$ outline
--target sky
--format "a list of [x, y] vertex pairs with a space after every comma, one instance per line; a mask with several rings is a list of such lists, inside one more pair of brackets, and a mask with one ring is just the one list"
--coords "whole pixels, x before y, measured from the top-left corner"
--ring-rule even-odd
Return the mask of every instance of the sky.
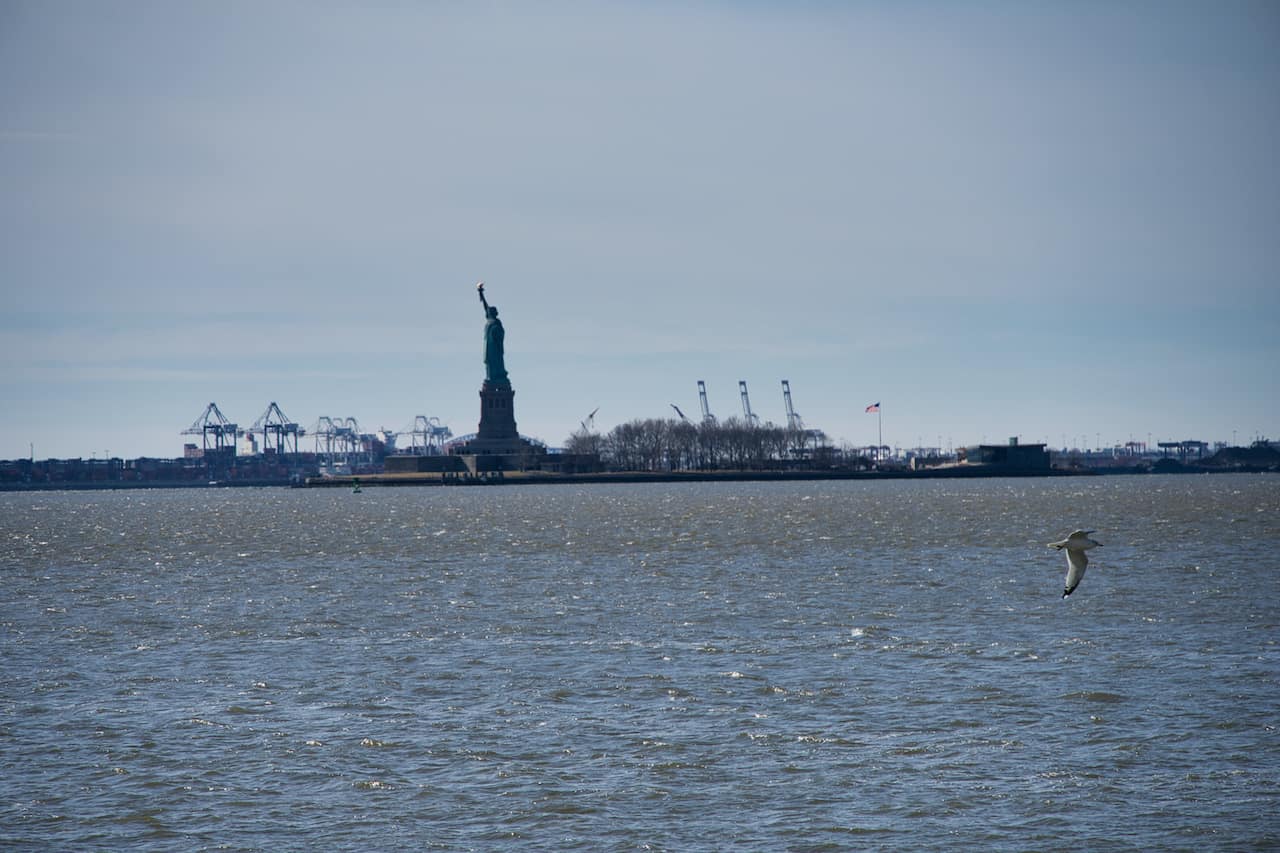
[[593, 410], [598, 431], [635, 419], [698, 414], [697, 380], [705, 380], [714, 415], [741, 415], [739, 380], [762, 420], [786, 423], [780, 380], [789, 380], [797, 413], [841, 445], [944, 446], [1020, 441], [1093, 447], [1133, 441], [1280, 439], [1280, 6], [1272, 2], [558, 2], [55, 2], [0, 0], [0, 458], [177, 456], [209, 402], [246, 427], [276, 402], [294, 422], [354, 417], [365, 431], [403, 429], [424, 414], [465, 435], [478, 427], [484, 317], [475, 282], [500, 310], [520, 432], [559, 446]]

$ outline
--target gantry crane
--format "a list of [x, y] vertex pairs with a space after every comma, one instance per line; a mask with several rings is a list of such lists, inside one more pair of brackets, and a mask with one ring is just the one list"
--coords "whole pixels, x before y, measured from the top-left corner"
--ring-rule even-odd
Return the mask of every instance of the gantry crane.
[[250, 432], [263, 432], [263, 450], [274, 449], [276, 453], [282, 455], [287, 452], [298, 453], [297, 440], [307, 432], [295, 422], [289, 420], [274, 400], [265, 411], [250, 428]]
[[316, 454], [327, 456], [329, 464], [337, 464], [339, 455], [346, 464], [352, 464], [361, 449], [361, 435], [357, 420], [353, 416], [344, 419], [325, 416], [320, 416], [315, 424], [305, 432], [316, 438]]
[[209, 444], [210, 436], [213, 436], [215, 453], [230, 449], [230, 454], [234, 456], [236, 438], [240, 434], [238, 425], [229, 421], [220, 411], [214, 402], [210, 402], [200, 417], [187, 429], [182, 431], [181, 435], [201, 435], [203, 439], [203, 448], [206, 453], [211, 449]]
[[307, 434], [314, 436], [315, 440], [315, 451], [317, 455], [327, 455], [331, 462], [334, 451], [334, 446], [340, 431], [340, 421], [335, 423], [334, 419], [328, 416], [320, 416], [315, 424], [307, 429]]
[[411, 435], [411, 443], [410, 452], [419, 455], [435, 455], [442, 454], [444, 444], [453, 435], [450, 429], [442, 425], [439, 417], [430, 417], [423, 415], [417, 415], [411, 427], [407, 427], [394, 434], [395, 436], [406, 435]]
[[323, 452], [331, 454], [346, 452], [352, 430], [344, 423], [344, 419], [340, 417], [320, 416], [315, 424], [308, 429], [308, 434], [314, 435], [316, 439], [316, 452], [320, 454], [322, 441], [324, 446]]

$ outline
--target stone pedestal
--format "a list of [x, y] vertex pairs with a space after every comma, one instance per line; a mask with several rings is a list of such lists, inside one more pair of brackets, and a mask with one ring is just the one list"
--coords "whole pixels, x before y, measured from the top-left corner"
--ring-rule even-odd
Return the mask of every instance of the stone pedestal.
[[476, 437], [464, 444], [453, 449], [451, 453], [466, 457], [467, 466], [474, 471], [509, 470], [529, 467], [533, 458], [542, 456], [544, 452], [540, 447], [519, 436], [514, 415], [514, 389], [509, 385], [498, 385], [485, 381], [480, 391], [481, 415]]
[[476, 436], [464, 444], [452, 447], [449, 454], [460, 459], [469, 475], [481, 476], [508, 471], [523, 471], [538, 470], [564, 472], [599, 470], [598, 456], [566, 456], [562, 454], [548, 454], [544, 446], [519, 436], [514, 415], [514, 391], [510, 384], [499, 385], [485, 381], [480, 391], [481, 415]]
[[481, 413], [476, 437], [451, 452], [466, 456], [523, 456], [542, 453], [541, 449], [519, 436], [514, 415], [514, 389], [509, 385], [496, 385], [485, 381], [480, 391]]
[[485, 380], [479, 393], [481, 401], [481, 413], [476, 442], [487, 442], [519, 444], [519, 437], [514, 416], [514, 390], [509, 384], [504, 386], [494, 385]]

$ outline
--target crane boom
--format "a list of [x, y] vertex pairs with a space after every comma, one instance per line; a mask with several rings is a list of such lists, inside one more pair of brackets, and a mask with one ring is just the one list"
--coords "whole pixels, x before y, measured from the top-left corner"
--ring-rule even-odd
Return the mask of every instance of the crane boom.
[[751, 409], [747, 387], [745, 380], [740, 380], [739, 384], [740, 388], [740, 394], [744, 416], [748, 425], [754, 425], [758, 423], [758, 418]]
[[297, 453], [297, 439], [306, 432], [295, 422], [290, 421], [274, 400], [250, 428], [250, 432], [262, 432], [264, 452], [269, 447], [279, 454], [287, 453], [290, 443], [292, 446], [292, 452]]
[[788, 428], [792, 430], [798, 430], [802, 429], [802, 422], [800, 417], [794, 410], [792, 402], [792, 398], [788, 380], [783, 379], [781, 382], [787, 419]]
[[698, 379], [697, 383], [702, 414], [703, 423], [710, 424], [714, 424], [716, 420], [715, 416], [710, 412], [708, 402], [705, 382]]
[[187, 429], [182, 431], [182, 435], [201, 435], [203, 439], [203, 446], [205, 450], [209, 450], [209, 438], [211, 434], [214, 438], [214, 450], [230, 449], [234, 455], [235, 442], [240, 432], [238, 425], [229, 421], [220, 411], [214, 402], [210, 402], [200, 417]]

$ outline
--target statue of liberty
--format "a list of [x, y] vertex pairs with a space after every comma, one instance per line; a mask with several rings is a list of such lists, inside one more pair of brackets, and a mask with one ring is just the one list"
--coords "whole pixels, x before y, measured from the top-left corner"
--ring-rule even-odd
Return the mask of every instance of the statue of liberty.
[[484, 281], [477, 284], [480, 301], [484, 307], [487, 320], [484, 332], [484, 362], [486, 370], [485, 383], [497, 386], [509, 387], [510, 383], [504, 362], [504, 343], [505, 333], [502, 323], [498, 318], [498, 308], [489, 305], [484, 295]]

